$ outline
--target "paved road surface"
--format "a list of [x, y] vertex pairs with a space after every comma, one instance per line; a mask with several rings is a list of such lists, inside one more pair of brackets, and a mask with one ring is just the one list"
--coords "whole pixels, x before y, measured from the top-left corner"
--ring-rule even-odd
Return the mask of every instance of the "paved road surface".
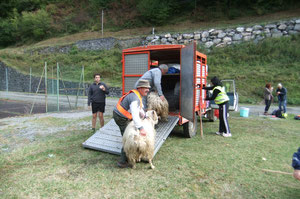
[[[28, 93], [10, 92], [0, 91], [0, 100], [5, 99], [21, 101], [29, 103], [33, 102], [35, 97], [35, 102], [39, 104], [39, 105], [44, 104], [45, 104], [45, 96], [42, 94], [35, 95], [35, 94]], [[249, 111], [250, 115], [251, 116], [258, 115], [262, 115], [264, 111], [264, 105], [256, 105], [244, 104], [240, 104], [239, 107], [246, 107], [250, 109]], [[69, 106], [69, 101], [70, 101], [72, 107], [74, 107], [76, 99], [76, 96], [69, 96], [68, 95], [69, 99], [64, 95], [60, 95], [60, 105], [67, 107]], [[107, 98], [106, 103], [106, 110], [107, 114], [111, 114], [110, 113], [116, 104], [118, 100], [117, 98]], [[78, 99], [78, 104], [76, 105], [82, 109], [87, 109], [87, 97], [85, 96], [80, 96]], [[288, 106], [287, 109], [287, 113], [292, 114], [299, 115], [300, 113], [300, 106], [294, 107]], [[48, 103], [53, 106], [55, 106], [57, 101], [57, 99], [55, 95], [49, 95], [48, 98]], [[278, 109], [277, 103], [273, 103], [270, 108], [269, 113], [272, 113], [273, 110]]]

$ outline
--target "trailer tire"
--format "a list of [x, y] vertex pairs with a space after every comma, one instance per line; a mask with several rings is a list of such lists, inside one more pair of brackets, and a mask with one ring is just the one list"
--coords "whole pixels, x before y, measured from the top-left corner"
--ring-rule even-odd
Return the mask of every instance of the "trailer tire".
[[183, 124], [183, 132], [185, 137], [190, 138], [194, 137], [197, 133], [197, 117], [195, 114], [195, 121], [193, 122], [189, 121], [189, 122]]
[[214, 114], [214, 109], [212, 109], [208, 111], [207, 114], [207, 118], [208, 118], [210, 122], [214, 122], [218, 119], [217, 118]]

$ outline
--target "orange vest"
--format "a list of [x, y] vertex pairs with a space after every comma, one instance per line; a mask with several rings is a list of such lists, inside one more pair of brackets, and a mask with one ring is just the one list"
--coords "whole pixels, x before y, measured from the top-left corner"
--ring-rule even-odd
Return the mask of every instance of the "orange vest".
[[120, 98], [117, 104], [117, 110], [121, 113], [126, 117], [131, 120], [132, 118], [132, 117], [131, 113], [124, 109], [121, 105], [121, 101], [129, 94], [133, 92], [134, 93], [137, 95], [140, 101], [140, 107], [142, 107], [142, 98], [139, 92], [137, 91], [139, 90], [134, 89], [132, 90], [131, 90]]

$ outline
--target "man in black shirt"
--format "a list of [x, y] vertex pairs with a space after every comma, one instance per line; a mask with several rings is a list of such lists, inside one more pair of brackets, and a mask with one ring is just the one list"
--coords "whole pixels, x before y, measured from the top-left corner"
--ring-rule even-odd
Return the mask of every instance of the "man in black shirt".
[[94, 77], [94, 82], [91, 86], [90, 84], [88, 95], [88, 104], [89, 108], [91, 103], [92, 105], [92, 112], [93, 116], [92, 121], [92, 130], [95, 131], [96, 122], [97, 118], [97, 113], [100, 113], [98, 114], [100, 122], [100, 126], [103, 127], [104, 125], [104, 121], [103, 114], [105, 111], [105, 99], [107, 94], [109, 94], [109, 90], [107, 86], [102, 82], [100, 82], [100, 74], [95, 74]]

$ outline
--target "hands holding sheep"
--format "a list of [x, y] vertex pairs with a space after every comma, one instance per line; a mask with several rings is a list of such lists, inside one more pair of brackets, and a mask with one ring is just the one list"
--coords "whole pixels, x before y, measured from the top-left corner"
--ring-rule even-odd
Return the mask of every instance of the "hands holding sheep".
[[146, 136], [147, 134], [146, 130], [143, 128], [139, 130], [140, 132], [141, 137], [142, 136]]
[[160, 98], [162, 101], [166, 100], [163, 94], [162, 96], [161, 94]]

